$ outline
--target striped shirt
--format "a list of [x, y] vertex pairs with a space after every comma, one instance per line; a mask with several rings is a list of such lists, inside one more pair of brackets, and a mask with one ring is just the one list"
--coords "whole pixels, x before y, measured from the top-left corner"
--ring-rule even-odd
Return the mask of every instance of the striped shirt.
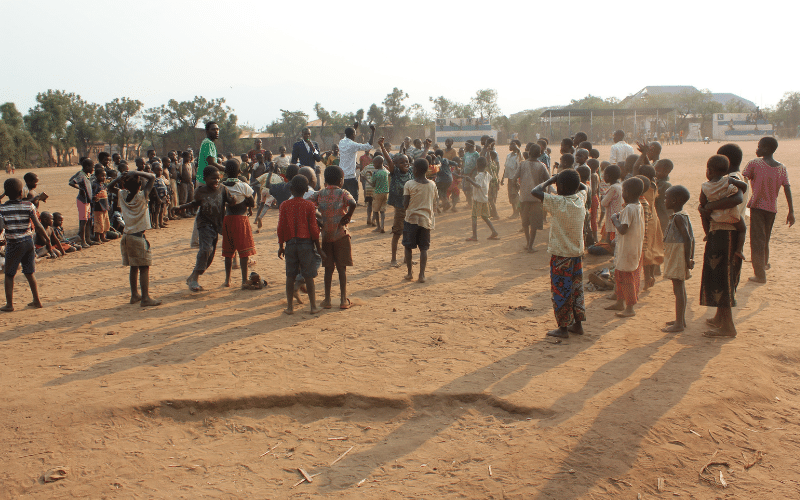
[[7, 240], [20, 240], [32, 235], [32, 222], [36, 216], [35, 206], [29, 201], [19, 200], [10, 200], [0, 206], [0, 216], [3, 220], [6, 233]]

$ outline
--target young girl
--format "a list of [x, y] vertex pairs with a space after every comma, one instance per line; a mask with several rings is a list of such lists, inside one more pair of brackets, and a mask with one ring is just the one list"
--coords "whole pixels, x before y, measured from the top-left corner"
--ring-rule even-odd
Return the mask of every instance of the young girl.
[[667, 322], [667, 327], [661, 330], [669, 333], [683, 331], [686, 325], [685, 316], [687, 300], [685, 281], [691, 277], [690, 271], [694, 266], [694, 242], [692, 226], [688, 215], [684, 209], [684, 205], [690, 198], [690, 193], [685, 187], [678, 185], [669, 188], [665, 195], [665, 205], [667, 209], [674, 211], [665, 233], [664, 240], [664, 278], [672, 280], [676, 304], [676, 321]]
[[645, 213], [646, 235], [643, 250], [644, 289], [646, 290], [655, 285], [656, 276], [660, 274], [660, 267], [664, 260], [663, 234], [656, 210], [656, 204], [657, 188], [655, 178], [655, 169], [650, 165], [642, 165], [639, 170], [639, 177], [646, 181], [644, 191], [641, 197]]
[[638, 202], [644, 186], [641, 179], [634, 177], [623, 182], [623, 199], [627, 203], [621, 212], [612, 216], [611, 221], [617, 231], [618, 236], [615, 248], [615, 282], [616, 302], [605, 309], [619, 311], [617, 315], [621, 317], [630, 317], [635, 315], [633, 307], [638, 301], [641, 273], [641, 260], [644, 235], [644, 215], [642, 205]]

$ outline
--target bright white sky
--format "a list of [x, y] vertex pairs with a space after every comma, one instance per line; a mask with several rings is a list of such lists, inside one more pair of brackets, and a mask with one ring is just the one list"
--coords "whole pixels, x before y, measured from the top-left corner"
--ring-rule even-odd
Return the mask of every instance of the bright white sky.
[[647, 85], [691, 85], [717, 92], [732, 92], [763, 106], [775, 105], [786, 91], [797, 90], [797, 69], [784, 48], [796, 46], [794, 18], [776, 1], [748, 5], [743, 2], [666, 1], [484, 2], [450, 2], [409, 0], [401, 2], [144, 0], [125, 2], [86, 0], [33, 2], [24, 0], [3, 2], [2, 67], [0, 74], [0, 102], [13, 101], [24, 115], [35, 103], [36, 93], [52, 88], [74, 92], [99, 105], [121, 95], [139, 99], [148, 107], [201, 95], [207, 98], [224, 97], [243, 122], [261, 128], [280, 116], [280, 109], [303, 110], [314, 120], [313, 106], [318, 100], [328, 111], [351, 112], [381, 101], [396, 86], [410, 94], [407, 104], [419, 103], [430, 108], [429, 97], [441, 95], [465, 103], [479, 89], [496, 88], [503, 114], [564, 103], [589, 95], [623, 98]]

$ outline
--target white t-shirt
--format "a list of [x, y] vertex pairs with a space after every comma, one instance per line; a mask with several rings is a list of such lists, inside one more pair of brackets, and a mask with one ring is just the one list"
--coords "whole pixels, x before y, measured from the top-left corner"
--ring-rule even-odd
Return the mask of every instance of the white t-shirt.
[[340, 160], [339, 165], [343, 170], [345, 179], [351, 179], [356, 178], [356, 160], [357, 152], [362, 151], [368, 151], [372, 149], [372, 145], [366, 143], [364, 144], [358, 143], [346, 137], [339, 142], [339, 156]]
[[247, 197], [252, 197], [254, 192], [250, 185], [241, 181], [239, 181], [231, 186], [229, 186], [223, 183], [223, 185], [227, 190], [229, 195], [233, 198], [234, 204], [238, 204], [243, 202]]
[[491, 180], [491, 176], [487, 170], [483, 172], [477, 172], [475, 176], [474, 180], [479, 186], [473, 190], [473, 200], [477, 202], [488, 203], [488, 195], [489, 185]]
[[617, 231], [615, 253], [616, 270], [630, 272], [638, 269], [642, 253], [643, 240], [644, 236], [644, 214], [642, 205], [638, 203], [633, 204], [629, 202], [619, 213], [619, 224], [628, 224], [628, 231], [623, 235]]

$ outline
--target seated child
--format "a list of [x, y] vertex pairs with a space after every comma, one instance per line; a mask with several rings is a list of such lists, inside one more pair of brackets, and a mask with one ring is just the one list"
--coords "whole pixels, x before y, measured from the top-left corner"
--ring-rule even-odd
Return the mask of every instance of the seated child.
[[340, 291], [340, 309], [350, 309], [351, 303], [347, 295], [347, 284], [346, 267], [353, 265], [350, 235], [348, 231], [348, 224], [356, 208], [356, 201], [346, 189], [342, 189], [344, 181], [344, 173], [339, 166], [328, 166], [324, 172], [325, 187], [319, 191], [314, 193], [309, 200], [315, 204], [322, 216], [322, 230], [321, 245], [326, 257], [323, 261], [325, 272], [324, 278], [325, 296], [322, 307], [326, 309], [331, 309], [331, 294], [332, 280], [334, 269], [338, 272]]
[[33, 299], [29, 306], [39, 308], [43, 307], [38, 294], [38, 286], [34, 276], [36, 253], [31, 228], [44, 240], [48, 253], [54, 256], [52, 246], [46, 233], [36, 214], [35, 206], [30, 202], [22, 199], [23, 182], [16, 178], [9, 178], [4, 181], [4, 191], [9, 200], [0, 206], [0, 217], [6, 238], [5, 263], [4, 267], [6, 304], [0, 310], [4, 312], [14, 311], [13, 296], [14, 278], [20, 266], [29, 284]]
[[692, 226], [688, 215], [684, 208], [685, 203], [690, 200], [690, 193], [685, 187], [678, 185], [669, 188], [665, 195], [665, 207], [673, 212], [664, 236], [664, 278], [672, 280], [676, 304], [676, 321], [667, 322], [667, 327], [661, 330], [668, 333], [683, 331], [686, 326], [685, 316], [687, 301], [685, 283], [691, 276], [690, 271], [694, 266], [694, 255], [695, 245]]
[[238, 252], [239, 258], [239, 263], [242, 275], [242, 289], [256, 289], [255, 285], [250, 282], [248, 275], [248, 265], [249, 257], [256, 254], [255, 245], [246, 210], [255, 206], [254, 192], [248, 183], [239, 179], [240, 167], [236, 160], [226, 160], [225, 165], [225, 174], [227, 178], [222, 183], [228, 194], [222, 228], [223, 242], [222, 254], [225, 259], [225, 267], [226, 277], [224, 286], [229, 288], [234, 255]]
[[[40, 214], [39, 218], [45, 233], [41, 235], [37, 232], [34, 242], [36, 249], [36, 256], [40, 258], [45, 257], [49, 257], [53, 258], [61, 256], [66, 252], [65, 248], [60, 244], [55, 236], [52, 226], [53, 221], [50, 213], [45, 211]], [[52, 252], [48, 252], [47, 244], [48, 240], [52, 246]], [[72, 248], [68, 245], [64, 245], [68, 248]]]
[[476, 166], [476, 172], [473, 178], [466, 176], [463, 179], [468, 185], [473, 186], [472, 193], [472, 237], [466, 239], [466, 241], [478, 241], [477, 234], [477, 223], [478, 217], [482, 218], [492, 232], [488, 240], [499, 240], [499, 234], [490, 220], [489, 203], [489, 185], [491, 181], [491, 176], [487, 169], [488, 161], [482, 156], [477, 159]]
[[308, 189], [308, 181], [306, 177], [301, 175], [295, 175], [290, 182], [292, 198], [283, 202], [279, 211], [277, 230], [279, 245], [278, 257], [286, 261], [286, 285], [287, 307], [284, 311], [285, 314], [294, 314], [295, 275], [299, 272], [304, 276], [311, 307], [310, 312], [314, 314], [323, 310], [316, 305], [314, 279], [317, 275], [316, 258], [313, 250], [316, 248], [318, 254], [325, 260], [326, 256], [320, 245], [319, 237], [320, 233], [316, 218], [316, 206], [310, 201], [303, 199], [303, 195]]
[[435, 224], [434, 209], [437, 194], [436, 187], [433, 181], [427, 179], [426, 174], [428, 170], [428, 161], [422, 157], [414, 161], [414, 178], [404, 184], [404, 205], [406, 212], [403, 231], [403, 245], [405, 249], [405, 260], [408, 272], [405, 279], [413, 280], [412, 265], [412, 249], [419, 248], [420, 254], [420, 267], [418, 281], [423, 284], [426, 280], [425, 273], [427, 261], [427, 252], [430, 246], [430, 233]]
[[[740, 191], [746, 191], [747, 187], [746, 183], [726, 175], [730, 166], [728, 158], [722, 155], [713, 155], [708, 159], [706, 175], [708, 181], [703, 183], [700, 198], [700, 205], [704, 207], [707, 202], [712, 202], [735, 195]], [[738, 209], [734, 208], [714, 210], [709, 217], [703, 216], [701, 218], [705, 234], [708, 235], [709, 231], [715, 230], [719, 224], [728, 224], [733, 225], [738, 233], [737, 247], [735, 253], [737, 257], [744, 259], [743, 248], [746, 236], [746, 225], [739, 215]]]
[[[586, 212], [586, 185], [580, 182], [579, 174], [573, 170], [565, 170], [534, 189], [531, 194], [542, 201], [543, 207], [552, 215], [548, 251], [551, 255], [550, 261], [552, 301], [558, 328], [547, 333], [548, 336], [560, 339], [569, 337], [569, 333], [583, 334], [582, 322], [586, 320], [582, 279], [582, 258], [584, 251], [584, 244], [581, 229], [585, 226]], [[556, 196], [545, 191], [555, 182], [557, 190]]]
[[[75, 241], [68, 239], [64, 236], [63, 223], [63, 215], [57, 211], [52, 214], [53, 222], [53, 234], [59, 242], [66, 253], [70, 253], [75, 251], [79, 251], [83, 248], [77, 241], [77, 237], [75, 237]], [[67, 249], [63, 244], [69, 245], [71, 249]]]
[[615, 293], [616, 303], [605, 308], [608, 310], [616, 310], [619, 317], [630, 317], [636, 315], [632, 307], [637, 303], [640, 288], [642, 247], [644, 239], [644, 215], [642, 205], [638, 202], [643, 190], [643, 183], [641, 179], [634, 177], [625, 181], [622, 186], [623, 198], [626, 204], [622, 211], [611, 216], [611, 221], [617, 231], [617, 240], [615, 248]]

